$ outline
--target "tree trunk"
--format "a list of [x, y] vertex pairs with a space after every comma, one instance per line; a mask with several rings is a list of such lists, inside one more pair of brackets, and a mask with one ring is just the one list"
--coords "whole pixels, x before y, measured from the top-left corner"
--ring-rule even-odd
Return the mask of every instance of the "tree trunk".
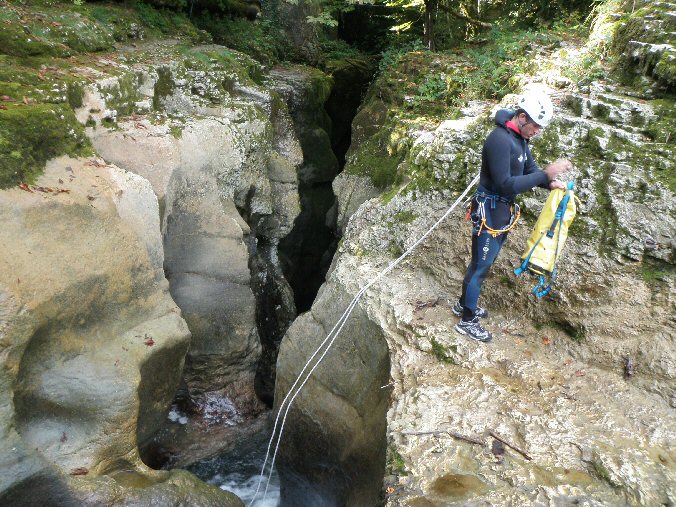
[[436, 46], [434, 40], [434, 35], [433, 31], [434, 25], [434, 13], [436, 5], [436, 0], [425, 0], [424, 3], [425, 10], [424, 11], [424, 43], [427, 48], [431, 51], [436, 51]]

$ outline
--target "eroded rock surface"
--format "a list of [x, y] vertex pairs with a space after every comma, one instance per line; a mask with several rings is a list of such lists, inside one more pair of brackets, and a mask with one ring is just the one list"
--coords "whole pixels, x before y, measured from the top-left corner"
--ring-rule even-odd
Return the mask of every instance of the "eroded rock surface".
[[[387, 341], [391, 363], [389, 389], [391, 400], [387, 418], [388, 458], [383, 493], [387, 505], [670, 505], [676, 499], [676, 457], [671, 449], [676, 430], [672, 422], [676, 368], [674, 324], [674, 212], [672, 116], [673, 100], [665, 77], [652, 67], [630, 69], [643, 85], [609, 78], [576, 85], [561, 73], [561, 64], [580, 49], [563, 44], [557, 52], [538, 55], [539, 75], [515, 76], [516, 81], [546, 86], [556, 105], [556, 120], [531, 147], [541, 166], [562, 156], [572, 159], [576, 167], [567, 177], [574, 181], [581, 204], [558, 268], [557, 283], [551, 297], [538, 301], [530, 292], [536, 281], [512, 274], [547, 192], [538, 191], [522, 196], [523, 223], [511, 234], [481, 294], [492, 315], [485, 323], [495, 339], [489, 346], [475, 343], [453, 331], [457, 320], [450, 310], [458, 297], [470, 253], [469, 228], [458, 209], [404, 263], [367, 291], [357, 308]], [[339, 223], [345, 234], [325, 286], [310, 313], [330, 330], [348, 301], [430, 228], [470, 182], [480, 166], [481, 142], [492, 128], [495, 109], [512, 105], [514, 97], [506, 96], [501, 103], [473, 102], [460, 109], [461, 117], [442, 122], [435, 128], [405, 127], [386, 117], [387, 98], [372, 95], [353, 122], [354, 147], [348, 152], [346, 169], [334, 184], [339, 203]], [[332, 406], [337, 419], [341, 409], [301, 393], [299, 407], [291, 411], [287, 425], [313, 418], [323, 421], [325, 434], [339, 434], [343, 425], [325, 414]], [[634, 15], [652, 36], [661, 35], [651, 28], [673, 18], [673, 13], [650, 15], [648, 2]], [[319, 387], [332, 372], [322, 363], [304, 389]], [[281, 446], [283, 458], [297, 456], [301, 444], [292, 437]], [[355, 373], [351, 397], [340, 401], [357, 405], [361, 376]], [[345, 328], [334, 344], [351, 343], [361, 335]], [[367, 367], [357, 359], [343, 356], [345, 362], [334, 370]], [[306, 339], [317, 347], [326, 334], [308, 329]], [[391, 138], [397, 133], [399, 145], [410, 147], [403, 160]], [[293, 325], [286, 339], [299, 342]], [[668, 47], [658, 57], [670, 61]], [[527, 455], [500, 442], [492, 433]], [[654, 8], [674, 9], [657, 2]], [[344, 292], [344, 302], [333, 296]]]
[[[164, 273], [157, 201], [147, 180], [96, 159], [59, 159], [52, 161], [31, 192], [18, 188], [0, 192], [0, 212], [3, 222], [0, 262], [0, 329], [2, 340], [2, 479], [1, 498], [4, 505], [34, 505], [48, 497], [60, 505], [180, 505], [192, 498], [194, 505], [239, 505], [235, 497], [204, 486], [190, 474], [151, 471], [141, 462], [136, 441], [146, 438], [159, 427], [178, 384], [190, 333], [169, 293]], [[137, 494], [144, 501], [133, 502], [126, 485], [115, 473], [132, 477], [152, 487]]]
[[[108, 78], [86, 89], [83, 106], [78, 112], [80, 119], [95, 124], [86, 130], [99, 154], [124, 168], [149, 179], [162, 205], [161, 226], [164, 236], [165, 268], [172, 296], [182, 310], [192, 336], [184, 375], [193, 396], [225, 389], [243, 410], [260, 410], [253, 386], [262, 345], [258, 325], [272, 317], [264, 310], [268, 293], [289, 291], [277, 259], [277, 243], [289, 232], [299, 210], [296, 170], [303, 158], [287, 109], [273, 92], [253, 82], [249, 74], [227, 59], [220, 65], [178, 60], [161, 66], [139, 65], [125, 69], [124, 78]], [[296, 315], [291, 297], [281, 298], [273, 306], [288, 316], [286, 325]], [[229, 54], [216, 45], [195, 49], [201, 54]], [[124, 95], [124, 79], [136, 79], [134, 93]], [[118, 127], [110, 130], [101, 124], [114, 116]], [[127, 107], [136, 112], [124, 118], [116, 112]], [[161, 112], [161, 122], [148, 113], [152, 110]]]

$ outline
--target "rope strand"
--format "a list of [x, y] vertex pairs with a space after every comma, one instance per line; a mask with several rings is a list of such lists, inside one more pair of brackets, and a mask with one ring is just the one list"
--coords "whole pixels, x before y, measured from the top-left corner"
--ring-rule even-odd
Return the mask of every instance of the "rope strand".
[[[270, 469], [263, 496], [263, 500], [266, 498], [287, 416], [294, 401], [313, 373], [330, 350], [333, 344], [359, 300], [366, 292], [370, 288], [398, 265], [446, 219], [479, 180], [478, 174], [453, 204], [417, 241], [358, 292], [326, 337], [317, 348], [305, 364], [280, 405], [277, 414], [256, 490], [248, 507], [252, 506], [260, 490], [273, 443], [276, 435], [276, 442], [270, 465]], [[314, 360], [321, 350], [325, 349], [316, 361]], [[313, 362], [315, 362], [306, 375], [305, 372]], [[283, 410], [284, 414], [280, 426], [279, 421]], [[279, 431], [277, 435], [277, 428], [279, 424]]]

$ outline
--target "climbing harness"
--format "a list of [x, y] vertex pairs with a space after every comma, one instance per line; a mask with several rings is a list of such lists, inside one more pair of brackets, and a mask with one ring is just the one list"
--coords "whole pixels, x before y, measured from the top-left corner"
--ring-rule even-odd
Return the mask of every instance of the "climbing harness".
[[[475, 226], [478, 226], [477, 236], [479, 236], [484, 229], [495, 238], [500, 234], [508, 232], [515, 227], [521, 215], [519, 205], [498, 195], [486, 193], [479, 190], [476, 193], [474, 198], [477, 203], [476, 215], [473, 219], [472, 213], [468, 212], [468, 215]], [[510, 210], [511, 214], [509, 223], [502, 229], [494, 229], [487, 224], [485, 208], [486, 201], [490, 201], [492, 209], [496, 207], [496, 201], [503, 202], [510, 205]]]
[[[370, 288], [398, 265], [437, 228], [452, 212], [479, 180], [479, 175], [477, 175], [449, 209], [410, 247], [359, 291], [323, 341], [317, 348], [305, 364], [280, 405], [275, 421], [256, 490], [248, 506], [251, 507], [258, 495], [265, 473], [273, 443], [276, 442], [270, 465], [266, 486], [262, 498], [266, 498], [273, 470], [283, 431], [291, 405], [330, 349], [359, 300], [366, 292]], [[281, 426], [279, 423], [281, 416]]]
[[[574, 183], [570, 182], [567, 186], [567, 190], [556, 189], [551, 191], [536, 223], [533, 231], [527, 242], [525, 251], [521, 258], [522, 262], [521, 266], [513, 271], [517, 276], [527, 271], [539, 277], [539, 284], [531, 291], [538, 297], [543, 297], [551, 291], [557, 272], [556, 264], [568, 234], [568, 229], [576, 214], [576, 205], [573, 191]], [[545, 276], [550, 276], [548, 285]]]

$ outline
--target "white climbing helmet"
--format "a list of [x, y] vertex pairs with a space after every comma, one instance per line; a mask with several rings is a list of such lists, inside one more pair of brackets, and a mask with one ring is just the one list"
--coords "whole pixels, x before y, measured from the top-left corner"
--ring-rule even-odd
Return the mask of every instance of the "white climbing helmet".
[[524, 110], [532, 120], [540, 126], [544, 128], [551, 122], [553, 115], [553, 105], [548, 95], [540, 90], [526, 92], [520, 97], [517, 103], [517, 107]]

